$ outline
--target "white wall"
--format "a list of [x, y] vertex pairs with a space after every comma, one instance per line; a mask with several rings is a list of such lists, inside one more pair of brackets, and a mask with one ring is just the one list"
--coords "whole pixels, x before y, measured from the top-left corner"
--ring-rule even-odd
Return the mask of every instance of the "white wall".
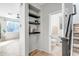
[[[25, 26], [25, 32], [24, 33], [25, 33], [25, 41], [24, 42], [25, 42], [25, 52], [24, 52], [27, 57], [29, 53], [29, 34], [28, 33], [29, 33], [29, 24], [28, 25], [29, 17], [28, 17], [29, 10], [28, 10], [28, 3], [25, 4], [25, 12], [24, 13], [25, 13], [25, 25], [24, 26]], [[24, 44], [23, 42], [22, 44]], [[23, 23], [24, 24], [24, 23]], [[23, 30], [23, 29], [22, 30]], [[22, 34], [22, 33], [21, 33]]]
[[5, 40], [6, 40], [9, 39], [7, 40], [14, 39], [19, 39], [20, 35], [19, 37], [19, 32], [7, 32], [5, 35]]
[[73, 23], [76, 24], [78, 23], [79, 25], [79, 3], [75, 3], [76, 7], [76, 10], [77, 14], [73, 16]]
[[41, 39], [38, 41], [40, 42], [39, 47], [40, 50], [49, 51], [49, 14], [54, 12], [55, 11], [61, 10], [61, 5], [62, 7], [61, 3], [51, 3], [49, 4], [48, 2], [46, 5], [45, 3], [42, 7], [41, 5]]
[[29, 52], [29, 27], [28, 20], [29, 22], [28, 12], [29, 12], [28, 8], [28, 4], [27, 4], [24, 3], [20, 5], [20, 18], [21, 16], [20, 21], [21, 25], [20, 34], [20, 53], [22, 56], [26, 56], [24, 55], [28, 56]]
[[39, 39], [40, 35], [41, 34], [34, 34], [32, 35], [31, 33], [29, 40], [30, 41], [29, 44], [29, 52], [31, 52], [36, 49], [39, 49], [39, 43], [40, 37]]

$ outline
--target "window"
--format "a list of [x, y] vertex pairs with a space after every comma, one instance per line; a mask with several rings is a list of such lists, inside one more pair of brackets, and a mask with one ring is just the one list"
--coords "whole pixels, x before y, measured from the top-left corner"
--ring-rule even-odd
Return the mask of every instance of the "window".
[[19, 22], [15, 21], [7, 21], [6, 28], [6, 32], [19, 32], [19, 24], [20, 26]]

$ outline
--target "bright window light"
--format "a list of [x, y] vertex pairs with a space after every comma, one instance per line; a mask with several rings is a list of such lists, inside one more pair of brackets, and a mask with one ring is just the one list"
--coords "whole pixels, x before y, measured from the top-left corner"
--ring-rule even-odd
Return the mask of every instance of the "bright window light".
[[19, 22], [13, 21], [7, 21], [6, 28], [6, 32], [19, 32], [19, 24], [20, 26]]

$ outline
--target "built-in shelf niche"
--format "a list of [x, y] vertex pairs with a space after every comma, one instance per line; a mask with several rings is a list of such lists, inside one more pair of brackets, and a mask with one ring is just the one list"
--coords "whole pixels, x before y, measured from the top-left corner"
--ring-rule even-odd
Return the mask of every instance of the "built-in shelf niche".
[[[39, 27], [40, 27], [40, 23], [39, 18], [40, 20], [40, 16], [39, 13], [40, 15], [40, 10], [34, 6], [30, 4], [29, 5], [29, 34], [40, 34]], [[33, 26], [37, 27], [33, 29], [34, 28], [30, 28]], [[31, 20], [30, 18], [31, 16]], [[34, 31], [35, 30], [37, 31]]]

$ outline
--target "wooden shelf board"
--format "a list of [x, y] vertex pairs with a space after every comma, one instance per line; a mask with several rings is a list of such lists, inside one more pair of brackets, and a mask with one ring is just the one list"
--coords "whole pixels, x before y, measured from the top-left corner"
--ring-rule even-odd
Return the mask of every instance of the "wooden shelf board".
[[29, 32], [29, 34], [40, 34], [40, 32]]
[[29, 20], [29, 24], [40, 25], [40, 23], [30, 22]]
[[29, 13], [29, 16], [32, 17], [36, 18], [40, 18], [40, 16], [35, 15], [31, 13]]

